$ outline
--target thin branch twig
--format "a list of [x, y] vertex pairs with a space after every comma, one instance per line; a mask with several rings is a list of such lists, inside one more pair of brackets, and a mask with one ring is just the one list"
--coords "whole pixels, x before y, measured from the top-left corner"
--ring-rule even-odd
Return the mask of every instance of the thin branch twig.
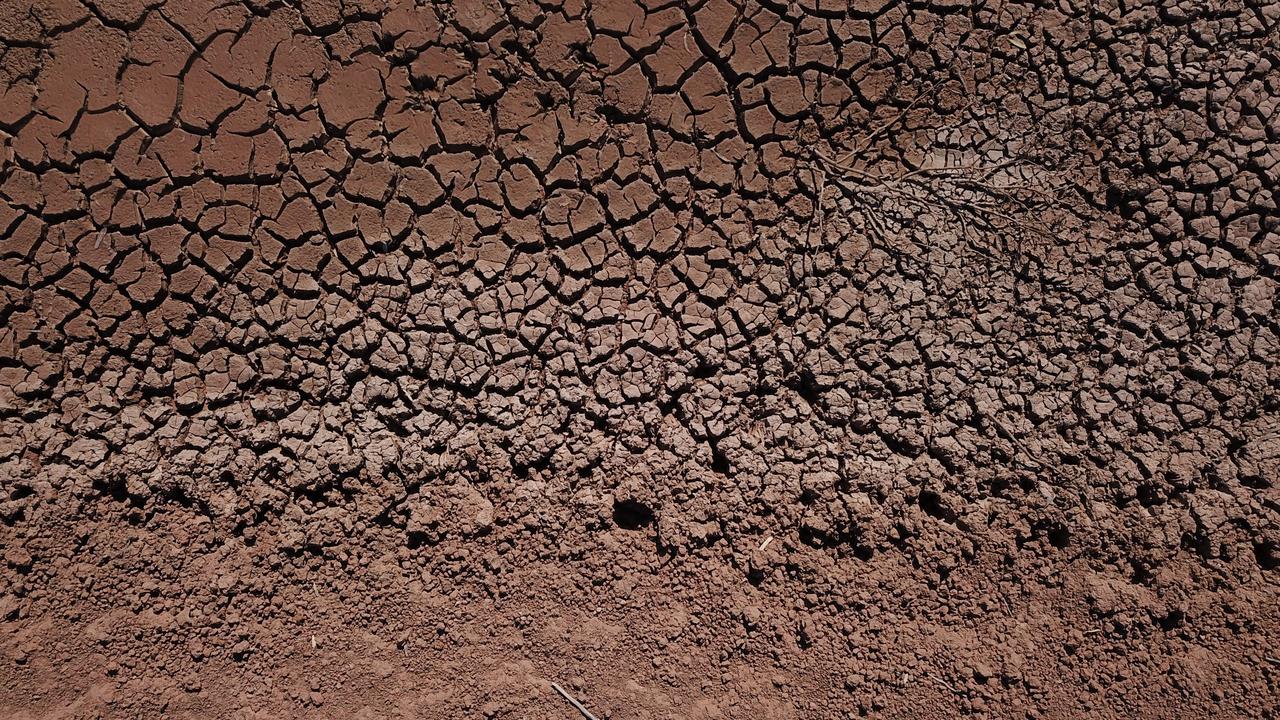
[[551, 686], [555, 690], [562, 696], [588, 720], [598, 720], [581, 703], [555, 682], [551, 682]]

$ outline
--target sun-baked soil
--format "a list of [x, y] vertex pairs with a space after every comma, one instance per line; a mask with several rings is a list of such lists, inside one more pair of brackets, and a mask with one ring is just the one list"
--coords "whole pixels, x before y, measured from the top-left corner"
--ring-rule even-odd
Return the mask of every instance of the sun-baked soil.
[[577, 718], [549, 683], [560, 683], [600, 718], [1275, 718], [1280, 710], [1280, 210], [1280, 1], [679, 0], [0, 0], [0, 718]]

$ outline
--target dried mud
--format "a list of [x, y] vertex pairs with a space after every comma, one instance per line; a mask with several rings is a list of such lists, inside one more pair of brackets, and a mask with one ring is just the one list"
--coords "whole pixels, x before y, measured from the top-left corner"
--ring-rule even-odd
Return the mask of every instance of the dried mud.
[[1280, 4], [1269, 0], [1040, 2], [969, 0], [648, 1], [0, 0], [0, 715], [12, 718], [575, 718], [577, 712], [549, 687], [558, 681], [601, 718], [1275, 717], [1280, 687], [1280, 408], [1276, 293], [1280, 246]]

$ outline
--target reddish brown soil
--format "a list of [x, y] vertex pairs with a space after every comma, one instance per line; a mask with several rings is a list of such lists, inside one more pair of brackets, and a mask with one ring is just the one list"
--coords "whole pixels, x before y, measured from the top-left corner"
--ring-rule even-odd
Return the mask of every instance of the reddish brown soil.
[[549, 683], [560, 682], [601, 718], [1276, 718], [1280, 699], [1280, 324], [1280, 4], [1272, 0], [908, 0], [702, 0], [0, 0], [0, 718], [577, 718]]

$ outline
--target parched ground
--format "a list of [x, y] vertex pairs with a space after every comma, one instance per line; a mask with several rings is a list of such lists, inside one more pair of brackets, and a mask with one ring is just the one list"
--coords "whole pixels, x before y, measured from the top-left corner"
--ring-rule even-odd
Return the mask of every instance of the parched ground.
[[1280, 712], [1280, 210], [1280, 3], [1273, 0], [701, 0], [0, 0], [0, 716], [7, 718], [575, 718], [578, 712], [549, 687], [557, 681], [600, 718], [1275, 718]]

